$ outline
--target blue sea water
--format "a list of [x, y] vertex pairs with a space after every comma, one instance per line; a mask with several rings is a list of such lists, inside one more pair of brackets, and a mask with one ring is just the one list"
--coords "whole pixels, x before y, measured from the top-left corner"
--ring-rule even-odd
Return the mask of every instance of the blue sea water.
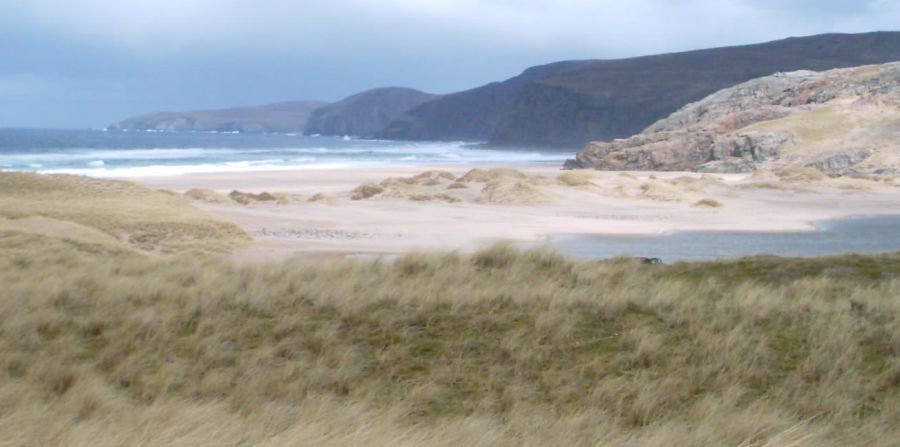
[[193, 132], [136, 132], [85, 130], [22, 129], [0, 129], [0, 170], [79, 174], [101, 177], [142, 177], [200, 173], [381, 166], [389, 165], [406, 166], [460, 164], [544, 164], [561, 165], [564, 159], [572, 156], [572, 152], [524, 150], [506, 150], [488, 149], [460, 142], [407, 142], [351, 139], [338, 137], [306, 136], [295, 134], [252, 134]]

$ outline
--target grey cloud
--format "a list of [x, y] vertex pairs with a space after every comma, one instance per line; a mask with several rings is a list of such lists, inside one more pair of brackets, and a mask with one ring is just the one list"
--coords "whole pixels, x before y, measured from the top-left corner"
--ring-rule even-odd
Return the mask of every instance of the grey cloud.
[[[205, 108], [293, 99], [335, 99], [362, 89], [385, 85], [403, 85], [439, 92], [448, 92], [511, 76], [531, 65], [565, 59], [619, 57], [763, 41], [789, 36], [838, 31], [853, 32], [900, 28], [900, 6], [893, 0], [844, 1], [708, 0], [383, 0], [378, 2], [359, 0], [304, 1], [270, 0], [6, 0], [0, 4], [0, 80], [7, 79], [7, 90], [0, 89], [0, 127], [13, 125], [100, 126], [128, 114], [161, 109]], [[7, 92], [12, 78], [19, 79], [15, 99]], [[54, 110], [52, 123], [43, 111], [50, 107]], [[20, 80], [41, 78], [40, 82], [24, 83]]]

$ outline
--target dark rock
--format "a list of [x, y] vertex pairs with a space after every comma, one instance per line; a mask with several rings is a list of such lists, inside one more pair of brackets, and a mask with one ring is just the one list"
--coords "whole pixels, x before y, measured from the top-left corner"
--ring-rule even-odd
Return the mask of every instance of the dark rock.
[[402, 114], [417, 106], [441, 97], [408, 88], [390, 87], [370, 90], [354, 95], [332, 104], [316, 109], [309, 118], [306, 129], [304, 133], [308, 135], [317, 134], [326, 135], [370, 137], [385, 128], [389, 123]]
[[868, 158], [873, 153], [868, 150], [863, 150], [856, 152], [849, 152], [837, 154], [814, 161], [805, 165], [807, 167], [813, 167], [829, 175], [845, 175], [853, 173], [853, 166]]
[[301, 132], [305, 129], [308, 118], [313, 111], [327, 104], [320, 101], [291, 101], [260, 106], [238, 107], [225, 109], [182, 112], [163, 112], [143, 115], [127, 119], [109, 126], [110, 130], [142, 130], [244, 132]]

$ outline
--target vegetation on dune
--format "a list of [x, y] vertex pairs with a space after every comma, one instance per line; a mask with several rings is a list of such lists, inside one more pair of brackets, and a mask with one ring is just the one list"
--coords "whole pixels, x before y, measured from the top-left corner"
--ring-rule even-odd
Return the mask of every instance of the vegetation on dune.
[[[408, 177], [390, 177], [378, 184], [361, 184], [351, 191], [351, 200], [363, 200], [373, 198], [402, 199], [420, 202], [436, 202], [457, 203], [462, 202], [500, 204], [529, 204], [551, 202], [558, 197], [543, 186], [548, 180], [540, 176], [529, 176], [522, 172], [511, 168], [494, 168], [486, 170], [475, 167], [459, 178], [447, 171], [432, 170]], [[576, 174], [564, 174], [562, 178], [577, 176], [587, 178], [592, 173], [580, 172]]]
[[18, 233], [0, 238], [0, 311], [4, 316], [0, 330], [0, 433], [14, 444], [81, 444], [280, 445], [286, 443], [412, 445], [661, 445], [890, 445], [900, 434], [895, 423], [900, 417], [900, 254], [809, 259], [755, 258], [729, 262], [648, 266], [635, 261], [576, 262], [546, 251], [519, 252], [503, 244], [474, 254], [408, 254], [393, 262], [344, 260], [322, 265], [300, 263], [237, 265], [216, 257], [152, 257], [123, 253], [92, 253], [68, 246], [65, 240]]
[[595, 170], [585, 169], [580, 169], [578, 170], [573, 170], [567, 171], [557, 176], [558, 181], [565, 185], [574, 187], [583, 186], [591, 186], [592, 184], [591, 180], [597, 177], [597, 173]]
[[709, 198], [705, 198], [699, 200], [692, 205], [698, 207], [720, 208], [724, 206], [722, 203], [714, 199]]
[[184, 196], [189, 199], [208, 203], [223, 204], [234, 203], [231, 197], [225, 195], [210, 189], [204, 188], [194, 188], [184, 192]]
[[377, 185], [369, 184], [365, 184], [357, 187], [352, 191], [351, 196], [352, 200], [360, 200], [367, 199], [384, 192], [384, 187]]
[[129, 182], [95, 179], [77, 176], [3, 172], [0, 176], [0, 231], [24, 231], [58, 235], [78, 239], [89, 233], [105, 236], [101, 242], [100, 237], [91, 238], [94, 243], [116, 244], [148, 251], [173, 252], [191, 250], [224, 252], [247, 243], [251, 239], [237, 226], [214, 218], [190, 206], [184, 198], [176, 194], [152, 190]]
[[[603, 262], [574, 261], [545, 250], [522, 252], [501, 244], [470, 255], [412, 253], [391, 261], [342, 260], [325, 263], [237, 264], [207, 252], [240, 245], [245, 234], [188, 206], [182, 197], [129, 184], [76, 177], [3, 173], [0, 177], [0, 419], [0, 445], [458, 445], [722, 445], [749, 446], [894, 445], [900, 434], [900, 254], [799, 259], [760, 257], [725, 262], [652, 265], [626, 259]], [[166, 236], [133, 238], [149, 228]], [[145, 250], [182, 252], [156, 257]]]

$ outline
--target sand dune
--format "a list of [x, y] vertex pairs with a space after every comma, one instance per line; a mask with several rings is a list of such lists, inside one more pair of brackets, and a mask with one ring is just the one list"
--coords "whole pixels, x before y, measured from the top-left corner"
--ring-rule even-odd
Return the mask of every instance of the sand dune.
[[229, 175], [201, 175], [139, 179], [148, 186], [182, 192], [200, 187], [224, 197], [234, 190], [252, 194], [268, 193], [277, 197], [294, 197], [298, 200], [254, 201], [243, 206], [232, 201], [196, 200], [195, 205], [242, 227], [258, 241], [238, 256], [249, 259], [365, 253], [397, 253], [420, 249], [470, 250], [496, 240], [538, 241], [557, 233], [649, 234], [682, 230], [726, 230], [771, 231], [813, 229], [811, 222], [845, 216], [896, 213], [900, 190], [893, 182], [846, 178], [835, 179], [807, 169], [719, 175], [676, 172], [562, 172], [555, 168], [531, 165], [504, 168], [445, 166], [351, 170], [307, 171]]

